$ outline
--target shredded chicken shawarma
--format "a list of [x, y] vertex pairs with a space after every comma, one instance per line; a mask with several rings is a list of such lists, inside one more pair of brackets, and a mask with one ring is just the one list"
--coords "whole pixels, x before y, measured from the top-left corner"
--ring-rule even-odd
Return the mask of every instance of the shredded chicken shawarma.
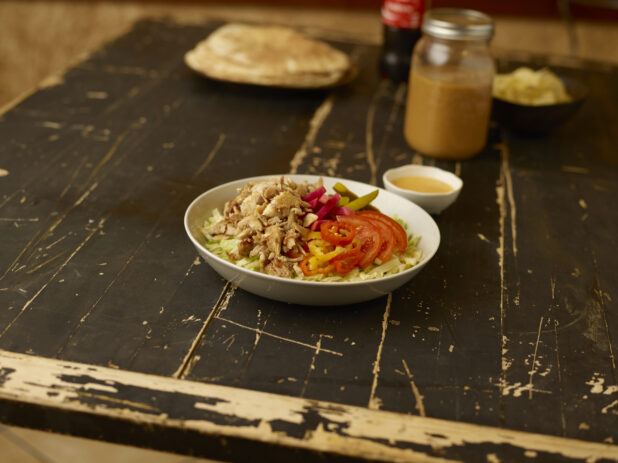
[[306, 255], [302, 245], [308, 233], [311, 222], [317, 218], [312, 212], [309, 204], [301, 199], [306, 195], [320, 186], [321, 184], [296, 183], [288, 178], [282, 178], [256, 182], [251, 182], [240, 188], [236, 197], [226, 203], [222, 220], [207, 228], [206, 232], [218, 238], [234, 237], [239, 240], [238, 249], [229, 256], [232, 260], [255, 256], [259, 257], [260, 269], [266, 273], [282, 277], [301, 276], [302, 272], [298, 264]]

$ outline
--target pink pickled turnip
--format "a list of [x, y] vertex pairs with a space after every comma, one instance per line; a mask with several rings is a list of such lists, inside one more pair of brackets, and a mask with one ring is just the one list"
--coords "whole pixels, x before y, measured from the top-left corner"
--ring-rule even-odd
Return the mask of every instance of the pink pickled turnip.
[[304, 196], [302, 198], [303, 201], [309, 202], [315, 198], [318, 198], [325, 194], [326, 190], [324, 186], [320, 186], [320, 187]]
[[340, 197], [336, 192], [324, 205], [315, 212], [318, 217], [318, 219], [322, 219], [326, 217], [329, 212], [334, 208], [335, 208], [340, 199]]
[[335, 207], [330, 211], [333, 216], [341, 215], [345, 216], [350, 215], [354, 215], [355, 211], [344, 206], [339, 206]]

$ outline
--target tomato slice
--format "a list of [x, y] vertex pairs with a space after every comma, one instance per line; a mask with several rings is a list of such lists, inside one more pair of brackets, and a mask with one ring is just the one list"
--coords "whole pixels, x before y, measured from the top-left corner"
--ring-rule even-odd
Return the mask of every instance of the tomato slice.
[[380, 234], [382, 239], [382, 245], [379, 253], [377, 257], [383, 263], [389, 260], [391, 257], [397, 244], [397, 241], [392, 227], [386, 223], [379, 220], [375, 220], [370, 218], [375, 226], [380, 230]]
[[324, 240], [336, 246], [339, 245], [343, 246], [351, 243], [355, 235], [355, 228], [348, 224], [338, 222], [333, 220], [321, 224], [320, 231]]
[[309, 262], [311, 256], [308, 256], [299, 264], [303, 272], [306, 276], [311, 276], [321, 274], [326, 274], [334, 270], [334, 264], [328, 264], [323, 267], [318, 267], [315, 269], [311, 269]]
[[363, 254], [361, 247], [362, 244], [359, 239], [354, 239], [353, 242], [345, 247], [345, 251], [334, 257], [330, 262], [334, 265], [335, 271], [342, 275], [346, 274], [359, 265]]
[[361, 257], [359, 254], [358, 256], [345, 259], [338, 260], [334, 262], [334, 267], [335, 271], [341, 275], [345, 275], [355, 268], [359, 264]]
[[349, 244], [345, 247], [343, 252], [337, 255], [331, 259], [331, 263], [332, 262], [339, 260], [354, 258], [358, 256], [359, 258], [362, 254], [361, 243], [357, 237], [353, 242]]
[[370, 218], [390, 225], [393, 230], [397, 243], [397, 250], [401, 253], [405, 252], [407, 248], [407, 234], [404, 228], [396, 221], [390, 217], [377, 211], [364, 210], [359, 212], [355, 215], [360, 216], [367, 218]]
[[355, 228], [355, 235], [358, 239], [360, 243], [360, 248], [362, 255], [358, 265], [361, 268], [365, 268], [374, 261], [380, 252], [382, 247], [382, 240], [380, 230], [367, 218], [356, 215], [351, 215], [347, 216], [337, 216], [337, 221]]

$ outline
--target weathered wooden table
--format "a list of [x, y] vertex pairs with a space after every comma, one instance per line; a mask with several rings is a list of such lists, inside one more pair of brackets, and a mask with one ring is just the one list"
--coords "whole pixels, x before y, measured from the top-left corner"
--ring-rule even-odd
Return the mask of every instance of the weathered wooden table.
[[399, 290], [371, 302], [343, 307], [292, 306], [253, 296], [225, 282], [199, 259], [183, 230], [182, 217], [189, 202], [200, 193], [223, 182], [254, 175], [285, 172], [332, 175], [379, 184], [384, 169], [410, 162], [434, 163], [410, 150], [401, 136], [406, 87], [382, 81], [376, 72], [378, 47], [338, 42], [357, 62], [360, 74], [351, 84], [334, 90], [294, 91], [232, 85], [203, 79], [184, 67], [182, 54], [214, 28], [146, 22], [69, 71], [57, 85], [36, 92], [0, 117], [0, 418], [6, 423], [226, 460], [352, 459], [434, 461], [605, 461], [618, 459], [618, 387], [616, 361], [618, 278], [617, 252], [618, 68], [583, 61], [566, 70], [578, 74], [592, 89], [588, 101], [570, 122], [545, 137], [521, 137], [493, 125], [486, 151], [468, 162], [435, 162], [461, 176], [466, 184], [458, 202], [436, 219], [443, 235], [440, 250], [421, 274]]

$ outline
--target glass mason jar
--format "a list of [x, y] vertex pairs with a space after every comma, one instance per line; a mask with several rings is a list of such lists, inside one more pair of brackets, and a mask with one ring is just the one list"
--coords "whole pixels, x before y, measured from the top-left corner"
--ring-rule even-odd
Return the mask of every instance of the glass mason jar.
[[409, 81], [404, 130], [405, 138], [411, 147], [422, 154], [436, 158], [457, 160], [470, 158], [482, 150], [486, 142], [491, 108], [493, 79], [495, 71], [489, 45], [494, 28], [491, 18], [483, 13], [471, 10], [443, 8], [430, 10], [424, 16], [422, 30], [424, 34], [414, 48]]

